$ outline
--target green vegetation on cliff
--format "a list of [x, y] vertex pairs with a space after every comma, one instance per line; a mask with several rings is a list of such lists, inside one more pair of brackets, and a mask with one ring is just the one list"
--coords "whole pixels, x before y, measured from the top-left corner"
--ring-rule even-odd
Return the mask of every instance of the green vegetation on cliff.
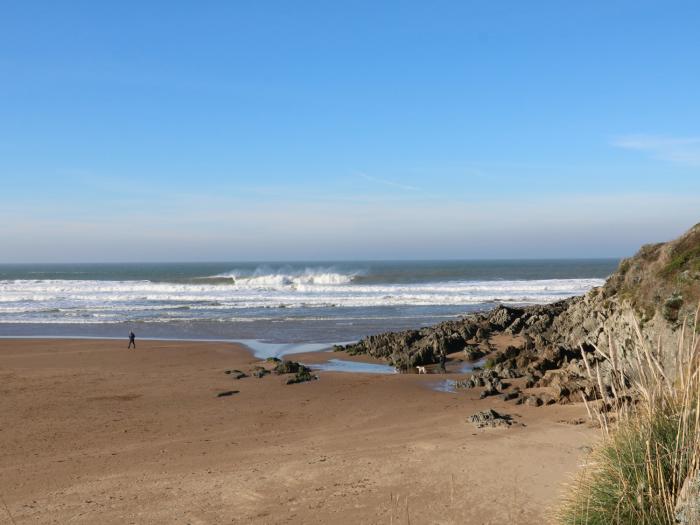
[[682, 322], [694, 313], [693, 309], [700, 299], [700, 224], [697, 224], [680, 237], [670, 242], [643, 246], [636, 255], [621, 262], [618, 271], [610, 278], [602, 290], [606, 297], [616, 296], [633, 307], [643, 323], [652, 319], [657, 315], [662, 315], [665, 320], [672, 323]]

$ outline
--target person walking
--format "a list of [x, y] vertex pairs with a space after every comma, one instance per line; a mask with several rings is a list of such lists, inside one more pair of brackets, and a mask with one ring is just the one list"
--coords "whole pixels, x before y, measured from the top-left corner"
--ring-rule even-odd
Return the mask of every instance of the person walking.
[[133, 346], [134, 350], [136, 348], [135, 341], [135, 335], [133, 331], [130, 331], [129, 334], [129, 342], [128, 349], [129, 349]]

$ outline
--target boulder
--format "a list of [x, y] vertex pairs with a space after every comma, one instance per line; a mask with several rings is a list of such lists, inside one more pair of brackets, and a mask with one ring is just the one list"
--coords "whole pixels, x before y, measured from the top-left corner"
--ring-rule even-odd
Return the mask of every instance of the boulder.
[[287, 379], [286, 384], [288, 385], [292, 384], [296, 384], [318, 379], [318, 376], [311, 374], [310, 369], [304, 367], [298, 370], [293, 377]]
[[521, 397], [517, 400], [516, 404], [529, 406], [538, 407], [543, 405], [543, 401], [540, 397], [530, 394], [532, 395], [526, 395]]
[[512, 423], [512, 416], [501, 414], [492, 409], [479, 412], [469, 417], [467, 421], [472, 423], [478, 428], [482, 428], [489, 427], [493, 428], [498, 427], [509, 427]]
[[297, 373], [299, 370], [307, 368], [296, 361], [285, 361], [278, 362], [274, 369], [275, 374], [281, 375], [284, 374]]

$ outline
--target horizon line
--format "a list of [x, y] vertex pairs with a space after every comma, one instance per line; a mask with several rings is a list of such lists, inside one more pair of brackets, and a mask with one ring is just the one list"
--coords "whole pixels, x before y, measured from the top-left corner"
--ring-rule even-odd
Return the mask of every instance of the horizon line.
[[284, 263], [288, 264], [309, 263], [379, 263], [418, 262], [462, 262], [519, 261], [574, 261], [621, 260], [630, 256], [601, 256], [597, 257], [490, 257], [468, 258], [442, 258], [390, 259], [377, 258], [359, 259], [293, 259], [257, 260], [253, 259], [245, 260], [207, 260], [203, 261], [189, 260], [179, 260], [165, 261], [161, 260], [147, 261], [34, 261], [10, 262], [0, 262], [0, 266], [27, 265], [74, 265], [83, 264], [106, 265], [165, 264], [279, 264]]

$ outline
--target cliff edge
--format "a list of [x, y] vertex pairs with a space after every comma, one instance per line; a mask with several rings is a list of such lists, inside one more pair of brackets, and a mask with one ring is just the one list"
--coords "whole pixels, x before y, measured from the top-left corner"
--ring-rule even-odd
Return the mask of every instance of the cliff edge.
[[[353, 354], [366, 354], [386, 360], [398, 368], [406, 370], [416, 366], [439, 362], [440, 356], [462, 351], [471, 359], [489, 355], [490, 376], [507, 378], [526, 377], [527, 384], [536, 387], [555, 386], [557, 401], [580, 400], [581, 391], [589, 400], [600, 396], [599, 388], [587, 381], [585, 358], [589, 365], [600, 361], [596, 347], [609, 354], [611, 344], [622, 358], [637, 339], [635, 324], [652, 348], [657, 349], [660, 360], [670, 367], [673, 362], [671, 352], [676, 349], [683, 326], [693, 329], [700, 297], [700, 223], [678, 238], [669, 242], [643, 246], [633, 257], [622, 260], [618, 268], [601, 287], [595, 288], [584, 295], [551, 304], [519, 307], [501, 305], [488, 312], [468, 315], [458, 320], [444, 322], [432, 327], [369, 336], [354, 344], [338, 348]], [[490, 339], [499, 334], [517, 335], [521, 344], [496, 353]]]

